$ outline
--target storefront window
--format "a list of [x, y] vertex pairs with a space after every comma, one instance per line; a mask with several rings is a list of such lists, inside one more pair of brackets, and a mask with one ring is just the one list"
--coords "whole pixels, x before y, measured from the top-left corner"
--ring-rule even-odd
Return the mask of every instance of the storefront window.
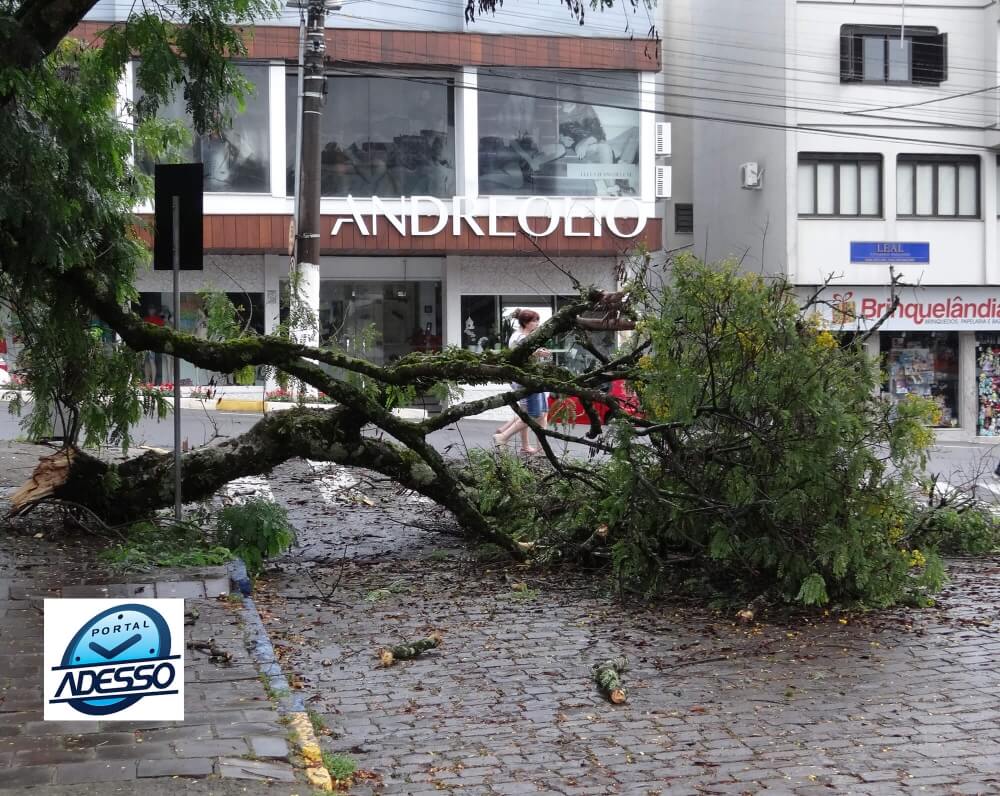
[[[133, 310], [149, 324], [173, 327], [173, 296], [171, 292], [142, 292]], [[236, 292], [226, 294], [237, 310], [237, 317], [249, 333], [264, 334], [264, 295], [258, 292]], [[199, 293], [180, 293], [180, 307], [179, 330], [205, 339], [208, 334], [207, 317], [203, 309], [203, 302]], [[170, 355], [148, 352], [143, 365], [145, 382], [149, 384], [170, 384], [174, 382], [173, 359]], [[210, 383], [227, 384], [228, 376], [198, 368], [182, 359], [180, 366], [180, 382], [182, 386], [202, 386]]]
[[497, 70], [479, 74], [479, 189], [481, 194], [571, 196], [637, 196], [640, 191], [639, 167], [640, 125], [638, 78], [634, 73], [563, 72], [550, 70]]
[[[455, 191], [454, 87], [451, 80], [419, 77], [405, 78], [382, 76], [352, 77], [327, 77], [327, 96], [322, 119], [321, 143], [322, 151], [321, 191], [323, 196], [393, 197], [419, 195], [451, 197]], [[288, 77], [286, 93], [286, 121], [287, 195], [294, 195], [294, 182], [297, 100], [297, 77]]]
[[[463, 321], [462, 344], [465, 349], [479, 353], [485, 350], [506, 347], [511, 335], [517, 327], [511, 316], [519, 309], [531, 309], [538, 312], [542, 323], [546, 321], [568, 301], [572, 301], [575, 297], [555, 296], [526, 296], [464, 295], [461, 300], [461, 312]], [[595, 362], [594, 356], [574, 341], [572, 335], [563, 335], [546, 346], [553, 353], [553, 363], [575, 372], [583, 372]], [[613, 332], [591, 333], [590, 339], [597, 349], [606, 355], [614, 351], [615, 337]]]
[[[321, 280], [319, 314], [320, 344], [378, 364], [387, 364], [415, 351], [438, 351], [442, 349], [441, 283], [434, 281], [365, 282], [361, 281]], [[282, 322], [288, 318], [288, 281], [283, 279], [280, 285]]]
[[887, 392], [891, 401], [896, 402], [910, 395], [915, 395], [931, 399], [937, 404], [939, 410], [938, 427], [957, 427], [959, 423], [958, 414], [958, 334], [954, 332], [889, 332], [880, 334], [880, 345], [888, 377]]
[[977, 432], [978, 436], [1000, 436], [1000, 334], [978, 333], [976, 337], [977, 347], [977, 363], [978, 409]]
[[[192, 162], [204, 162], [204, 191], [211, 192], [270, 193], [269, 164], [270, 147], [269, 138], [269, 87], [268, 66], [240, 65], [240, 70], [245, 78], [253, 84], [253, 92], [246, 98], [245, 108], [241, 113], [233, 104], [229, 109], [233, 125], [219, 135], [211, 134], [193, 137], [192, 146], [180, 156]], [[158, 118], [169, 120], [189, 120], [183, 92], [177, 91], [169, 104], [161, 105], [157, 113]], [[140, 154], [139, 159], [142, 170], [149, 174], [153, 174], [153, 162]]]

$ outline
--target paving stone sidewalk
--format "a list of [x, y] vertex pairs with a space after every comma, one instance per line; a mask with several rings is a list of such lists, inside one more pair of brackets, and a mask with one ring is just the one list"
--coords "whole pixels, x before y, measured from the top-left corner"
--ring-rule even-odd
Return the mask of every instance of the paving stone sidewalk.
[[[0, 793], [36, 793], [81, 796], [127, 793], [145, 796], [186, 792], [212, 794], [308, 794], [309, 789], [296, 780], [284, 727], [266, 693], [243, 639], [239, 604], [226, 600], [230, 585], [224, 568], [165, 570], [126, 583], [103, 567], [95, 555], [99, 547], [91, 535], [61, 527], [58, 514], [42, 514], [5, 524], [0, 535]], [[231, 666], [219, 666], [198, 650], [186, 649], [185, 722], [44, 722], [42, 708], [42, 600], [47, 597], [182, 597], [198, 617], [185, 628], [187, 641], [212, 639], [233, 656]], [[44, 448], [18, 443], [0, 444], [0, 518], [6, 513], [6, 493], [29, 476]]]
[[[122, 584], [61, 584], [0, 578], [0, 790], [91, 783], [130, 783], [132, 793], [144, 794], [148, 780], [171, 779], [178, 793], [183, 784], [172, 779], [222, 778], [296, 783], [286, 731], [258, 678], [258, 672], [245, 646], [237, 603], [228, 600], [229, 582], [222, 567], [200, 572], [158, 573], [158, 581]], [[232, 665], [213, 664], [206, 653], [186, 648], [184, 722], [46, 722], [42, 720], [42, 599], [48, 597], [183, 597], [187, 614], [186, 641], [214, 639], [216, 646], [232, 654]]]

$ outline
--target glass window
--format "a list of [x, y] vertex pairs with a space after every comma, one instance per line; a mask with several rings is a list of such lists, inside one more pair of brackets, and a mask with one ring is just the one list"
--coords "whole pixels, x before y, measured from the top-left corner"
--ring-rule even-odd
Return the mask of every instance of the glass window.
[[900, 215], [913, 215], [914, 209], [914, 178], [915, 168], [913, 164], [900, 163], [897, 169], [897, 213]]
[[977, 351], [977, 385], [979, 385], [979, 406], [977, 428], [977, 435], [995, 437], [1000, 436], [1000, 333], [976, 333]]
[[859, 215], [859, 177], [857, 164], [841, 163], [839, 167], [839, 178], [840, 182], [839, 191], [841, 203], [839, 212], [844, 215]]
[[899, 155], [897, 162], [897, 216], [979, 218], [979, 158], [975, 156], [949, 156]]
[[[800, 163], [798, 170], [798, 213], [801, 215], [813, 215], [816, 213], [815, 204], [815, 169], [809, 164], [804, 164]], [[1000, 179], [997, 184], [1000, 185]]]
[[911, 75], [910, 65], [911, 59], [911, 51], [912, 43], [910, 39], [894, 37], [887, 39], [886, 46], [888, 53], [888, 81], [909, 82]]
[[881, 82], [885, 80], [885, 41], [883, 37], [872, 37], [863, 37], [863, 80], [868, 81], [877, 81]]
[[831, 163], [820, 163], [816, 165], [817, 199], [817, 214], [822, 215], [832, 215], [836, 213], [835, 182], [835, 166]]
[[932, 399], [937, 405], [939, 410], [935, 425], [939, 427], [958, 427], [958, 369], [959, 361], [957, 332], [887, 332], [880, 335], [881, 352], [885, 361], [888, 380], [886, 387], [887, 397], [894, 403], [913, 395]]
[[867, 216], [881, 216], [881, 164], [871, 163], [862, 163], [860, 170], [861, 191], [860, 214]]
[[[370, 196], [391, 197], [421, 195], [449, 197], [455, 194], [454, 88], [451, 79], [378, 76], [328, 76], [327, 96], [323, 112], [321, 138], [322, 154], [321, 191], [323, 196]], [[294, 178], [297, 114], [297, 76], [287, 77], [286, 108], [287, 193], [294, 196]]]
[[575, 196], [613, 196], [638, 195], [640, 191], [639, 163], [640, 127], [638, 76], [632, 73], [485, 70], [479, 74], [479, 189], [481, 194]]
[[[386, 364], [415, 351], [440, 351], [442, 346], [442, 314], [441, 283], [436, 281], [366, 281], [322, 279], [320, 283], [320, 303], [318, 315], [321, 346], [342, 351], [378, 364]], [[288, 280], [280, 280], [280, 320], [286, 323], [289, 316], [289, 293]], [[322, 364], [325, 370], [340, 376], [345, 374]]]
[[957, 210], [956, 195], [956, 170], [951, 168], [940, 169], [938, 176], [938, 210], [940, 215], [955, 215]]
[[[181, 155], [192, 162], [204, 162], [204, 191], [210, 192], [270, 193], [269, 80], [267, 66], [240, 65], [240, 72], [253, 84], [253, 92], [246, 98], [245, 109], [241, 112], [234, 106], [230, 107], [232, 126], [219, 135], [209, 134], [193, 137], [192, 147]], [[188, 120], [183, 92], [178, 91], [170, 103], [161, 106], [156, 114], [159, 118], [171, 120]], [[153, 170], [153, 161], [140, 155], [140, 167], [150, 175]]]
[[[259, 292], [231, 292], [226, 294], [236, 309], [239, 322], [247, 329], [248, 333], [264, 334], [264, 294]], [[144, 321], [160, 326], [173, 326], [173, 294], [169, 292], [142, 292], [133, 309]], [[180, 299], [179, 330], [202, 338], [207, 337], [208, 331], [207, 317], [204, 311], [202, 297], [197, 293], [181, 292]], [[173, 358], [169, 355], [147, 352], [143, 364], [145, 383], [160, 385], [173, 383]], [[182, 359], [180, 366], [180, 382], [182, 386], [201, 386], [211, 384], [225, 384], [230, 382], [230, 374], [219, 374], [199, 368]], [[263, 375], [259, 373], [258, 382], [262, 381]]]
[[881, 155], [844, 155], [837, 153], [803, 153], [799, 155], [798, 178], [798, 213], [803, 216], [858, 216], [879, 217], [881, 213]]

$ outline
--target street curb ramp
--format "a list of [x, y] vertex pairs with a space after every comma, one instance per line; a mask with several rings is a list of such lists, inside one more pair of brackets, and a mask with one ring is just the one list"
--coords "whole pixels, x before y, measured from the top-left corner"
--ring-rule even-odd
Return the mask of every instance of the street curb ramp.
[[243, 561], [238, 558], [229, 563], [229, 574], [233, 589], [241, 595], [243, 620], [246, 631], [248, 649], [267, 681], [270, 692], [279, 695], [277, 700], [279, 713], [285, 718], [293, 731], [295, 748], [304, 762], [306, 776], [311, 786], [322, 791], [333, 791], [333, 780], [322, 759], [322, 753], [301, 695], [293, 691], [281, 668], [271, 641], [252, 596], [252, 584]]

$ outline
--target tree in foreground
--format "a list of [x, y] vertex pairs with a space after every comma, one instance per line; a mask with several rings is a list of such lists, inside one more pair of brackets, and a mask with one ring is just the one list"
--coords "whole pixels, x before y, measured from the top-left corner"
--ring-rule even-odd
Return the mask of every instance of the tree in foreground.
[[[686, 257], [658, 269], [642, 254], [622, 262], [618, 293], [578, 285], [578, 295], [514, 351], [416, 353], [383, 367], [332, 349], [302, 346], [288, 333], [264, 337], [235, 332], [210, 341], [145, 323], [130, 310], [135, 273], [149, 258], [137, 235], [132, 209], [149, 194], [149, 180], [132, 166], [132, 152], [166, 153], [182, 133], [155, 121], [156, 104], [183, 90], [198, 132], [226, 126], [225, 99], [243, 88], [227, 61], [245, 46], [232, 28], [270, 7], [233, 0], [198, 0], [183, 6], [184, 28], [143, 13], [105, 36], [102, 47], [63, 42], [34, 16], [38, 6], [24, 3], [4, 19], [3, 33], [34, 24], [34, 48], [0, 51], [0, 127], [9, 166], [0, 176], [0, 300], [11, 309], [28, 347], [21, 367], [36, 397], [31, 423], [40, 428], [54, 399], [73, 407], [79, 443], [66, 450], [51, 497], [74, 503], [113, 523], [143, 518], [172, 502], [172, 457], [151, 451], [115, 466], [81, 449], [109, 439], [128, 447], [130, 428], [144, 412], [164, 409], [138, 392], [144, 351], [178, 355], [202, 369], [234, 373], [256, 365], [325, 393], [338, 403], [330, 410], [300, 408], [267, 417], [244, 435], [184, 455], [184, 492], [189, 500], [205, 499], [233, 478], [260, 473], [298, 455], [376, 470], [448, 508], [469, 535], [499, 546], [518, 558], [609, 563], [622, 587], [653, 593], [674, 584], [679, 571], [755, 595], [768, 593], [809, 604], [852, 598], [882, 604], [936, 587], [942, 578], [933, 543], [942, 524], [915, 509], [906, 489], [923, 464], [931, 407], [913, 400], [892, 409], [874, 397], [879, 373], [857, 345], [842, 346], [801, 311], [788, 284], [740, 274], [731, 264], [711, 268]], [[481, 454], [464, 463], [445, 459], [426, 438], [459, 419], [507, 404], [520, 414], [517, 399], [542, 390], [579, 399], [590, 421], [582, 434], [572, 428], [539, 430], [548, 465], [542, 474], [508, 458]], [[487, 399], [450, 405], [441, 415], [410, 423], [391, 411], [417, 393], [454, 386], [513, 382], [524, 386]], [[143, 99], [134, 129], [115, 116], [116, 88], [128, 57], [141, 57], [137, 80]], [[592, 365], [579, 374], [534, 359], [531, 353], [558, 337], [590, 353]], [[607, 330], [632, 332], [611, 357], [602, 354], [591, 334]], [[585, 463], [558, 457], [556, 444], [576, 440], [600, 456]], [[603, 391], [615, 379], [634, 386], [638, 408]], [[571, 274], [573, 263], [553, 264]]]

